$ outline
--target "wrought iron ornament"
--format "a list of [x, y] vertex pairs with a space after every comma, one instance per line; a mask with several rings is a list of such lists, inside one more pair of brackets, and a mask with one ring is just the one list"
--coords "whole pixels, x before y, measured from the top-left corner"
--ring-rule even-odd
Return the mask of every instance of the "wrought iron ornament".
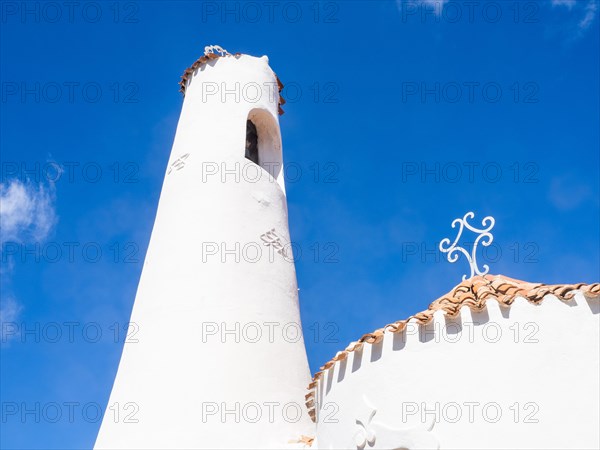
[[205, 46], [204, 53], [205, 56], [209, 56], [207, 55], [211, 53], [222, 57], [227, 55], [228, 56], [232, 56], [229, 52], [218, 45], [208, 45], [210, 46]]
[[[468, 212], [462, 219], [458, 218], [454, 220], [451, 225], [455, 229], [457, 224], [459, 225], [458, 234], [450, 246], [450, 238], [445, 238], [440, 242], [439, 247], [440, 251], [448, 254], [447, 258], [449, 262], [453, 263], [457, 261], [461, 253], [467, 258], [470, 266], [470, 278], [476, 275], [486, 275], [489, 271], [489, 266], [486, 264], [483, 265], [483, 271], [479, 270], [476, 259], [476, 253], [479, 243], [485, 247], [489, 246], [493, 240], [493, 235], [489, 232], [495, 226], [495, 219], [491, 216], [485, 217], [482, 221], [483, 228], [477, 228], [468, 223], [468, 219], [473, 219], [475, 215], [473, 212]], [[462, 233], [465, 228], [473, 232], [478, 234], [470, 253], [464, 248], [457, 245]], [[467, 279], [467, 275], [463, 275], [463, 282]]]

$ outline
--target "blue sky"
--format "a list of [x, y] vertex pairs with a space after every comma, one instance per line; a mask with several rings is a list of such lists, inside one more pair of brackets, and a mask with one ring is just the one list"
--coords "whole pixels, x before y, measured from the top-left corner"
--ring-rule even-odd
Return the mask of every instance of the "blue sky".
[[[492, 273], [547, 283], [593, 282], [599, 280], [599, 45], [598, 1], [551, 0], [536, 2], [480, 2], [469, 8], [465, 3], [425, 1], [278, 2], [271, 11], [263, 2], [205, 2], [82, 2], [71, 10], [61, 3], [27, 2], [2, 2], [1, 42], [2, 280], [1, 402], [3, 406], [1, 448], [91, 448], [98, 430], [97, 408], [106, 406], [123, 344], [123, 331], [130, 314], [182, 102], [177, 83], [181, 74], [203, 51], [205, 45], [218, 44], [233, 52], [269, 56], [271, 65], [285, 85], [288, 100], [281, 122], [285, 162], [302, 171], [287, 183], [291, 239], [303, 250], [296, 263], [307, 351], [312, 372], [350, 342], [365, 333], [426, 308], [431, 301], [450, 290], [469, 269], [464, 259], [450, 265], [436, 249], [441, 238], [452, 237], [451, 220], [473, 210], [477, 221], [490, 214], [496, 218], [493, 246], [487, 254]], [[26, 408], [39, 412], [21, 415]]]

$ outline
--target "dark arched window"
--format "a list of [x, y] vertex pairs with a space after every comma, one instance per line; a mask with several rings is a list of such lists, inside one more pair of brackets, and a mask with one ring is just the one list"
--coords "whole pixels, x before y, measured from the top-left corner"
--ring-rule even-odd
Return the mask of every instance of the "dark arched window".
[[285, 193], [283, 169], [281, 137], [278, 122], [278, 116], [271, 111], [263, 108], [256, 108], [249, 111], [246, 120], [246, 129], [245, 156], [246, 159], [256, 164], [268, 173], [278, 184]]
[[250, 160], [259, 165], [258, 139], [258, 135], [256, 126], [251, 120], [247, 120], [246, 139], [245, 153], [245, 157]]

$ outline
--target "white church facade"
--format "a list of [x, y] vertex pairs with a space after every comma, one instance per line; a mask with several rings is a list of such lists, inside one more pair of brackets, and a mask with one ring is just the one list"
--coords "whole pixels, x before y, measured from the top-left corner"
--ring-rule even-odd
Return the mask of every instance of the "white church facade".
[[301, 330], [295, 267], [281, 242], [290, 242], [279, 117], [282, 110], [281, 83], [269, 66], [268, 58], [229, 53], [213, 45], [184, 73], [181, 84], [184, 100], [131, 317], [138, 326], [138, 342], [125, 344], [108, 404], [136, 404], [138, 422], [130, 423], [105, 415], [94, 448], [99, 449], [294, 448], [351, 449], [600, 448], [600, 283], [569, 285], [529, 283], [502, 276], [473, 275], [431, 304], [429, 309], [371, 332], [342, 349], [311, 378], [302, 334], [292, 341], [275, 332], [270, 340], [220, 339], [219, 326], [239, 324], [297, 324]]

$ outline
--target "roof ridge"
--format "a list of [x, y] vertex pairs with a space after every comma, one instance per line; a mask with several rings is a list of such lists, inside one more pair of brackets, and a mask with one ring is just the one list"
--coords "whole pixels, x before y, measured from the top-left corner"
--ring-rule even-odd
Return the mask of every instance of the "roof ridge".
[[337, 361], [345, 360], [350, 353], [361, 349], [365, 343], [374, 344], [382, 341], [386, 331], [394, 333], [401, 332], [405, 329], [409, 321], [413, 319], [420, 325], [426, 325], [433, 320], [434, 313], [441, 310], [451, 317], [457, 316], [463, 306], [468, 306], [471, 310], [480, 311], [485, 309], [487, 300], [492, 299], [498, 301], [499, 305], [507, 308], [511, 306], [517, 297], [524, 297], [529, 303], [540, 304], [546, 295], [551, 294], [562, 300], [571, 300], [577, 291], [592, 297], [600, 296], [600, 282], [589, 284], [583, 283], [546, 285], [548, 284], [527, 282], [500, 275], [485, 275], [475, 276], [462, 282], [446, 294], [433, 301], [426, 310], [417, 313], [405, 319], [391, 323], [370, 333], [365, 334], [357, 341], [352, 342], [343, 350], [339, 352], [316, 372], [311, 382], [308, 386], [309, 393], [305, 396], [311, 419], [315, 422], [315, 407], [314, 403], [315, 391], [319, 380], [327, 370], [334, 366]]

